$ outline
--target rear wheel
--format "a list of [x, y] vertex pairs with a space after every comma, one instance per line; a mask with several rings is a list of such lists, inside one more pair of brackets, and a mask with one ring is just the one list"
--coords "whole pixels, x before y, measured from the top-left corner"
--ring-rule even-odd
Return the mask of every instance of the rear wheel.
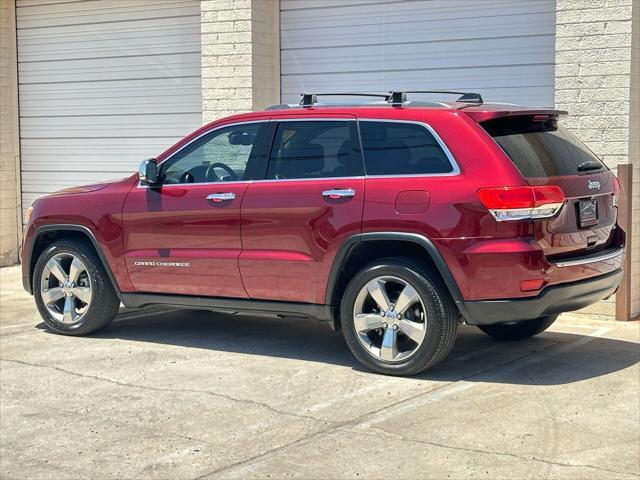
[[37, 307], [47, 326], [58, 333], [69, 335], [85, 335], [106, 327], [113, 319], [118, 311], [120, 303], [108, 276], [94, 250], [83, 242], [69, 239], [55, 242], [40, 255], [34, 270], [34, 294]]
[[490, 325], [482, 325], [478, 326], [483, 332], [497, 339], [504, 340], [520, 340], [532, 337], [544, 331], [554, 323], [558, 316], [558, 314], [555, 315], [545, 316], [532, 320], [528, 320]]
[[344, 337], [353, 354], [363, 365], [379, 373], [397, 375], [412, 375], [434, 366], [448, 355], [455, 341], [458, 324], [457, 310], [439, 276], [425, 266], [417, 265], [415, 260], [400, 258], [389, 258], [376, 261], [363, 268], [351, 281], [346, 289], [341, 302], [341, 320]]

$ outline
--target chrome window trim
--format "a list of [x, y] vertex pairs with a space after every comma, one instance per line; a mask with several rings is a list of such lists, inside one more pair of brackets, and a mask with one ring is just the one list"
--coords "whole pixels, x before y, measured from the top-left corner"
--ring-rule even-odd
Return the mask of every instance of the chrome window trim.
[[[319, 121], [343, 121], [348, 122], [353, 121], [357, 121], [357, 118], [354, 116], [349, 117], [349, 115], [344, 117], [325, 117], [311, 118], [307, 117], [303, 118], [285, 118], [281, 119], [277, 118], [272, 118], [268, 121], [273, 122], [277, 122], [279, 123], [288, 122]], [[350, 114], [345, 114], [346, 115]]]
[[[443, 177], [460, 175], [461, 171], [455, 159], [445, 143], [433, 128], [425, 122], [410, 120], [381, 119], [375, 118], [358, 118], [358, 123], [363, 122], [380, 122], [389, 123], [412, 124], [421, 126], [427, 130], [434, 138], [445, 154], [452, 167], [452, 171], [445, 173], [436, 173], [412, 174], [408, 175], [404, 174], [376, 175], [364, 175], [368, 178], [402, 178], [425, 177]], [[361, 138], [360, 141], [363, 151], [363, 161], [364, 159], [364, 146]], [[366, 171], [366, 161], [365, 163], [365, 173]]]
[[[410, 178], [447, 177], [460, 175], [461, 171], [455, 159], [442, 139], [430, 125], [424, 122], [411, 120], [401, 120], [378, 118], [359, 118], [354, 115], [342, 117], [316, 117], [294, 118], [289, 117], [280, 119], [276, 117], [265, 119], [253, 120], [230, 123], [218, 126], [204, 132], [193, 139], [159, 163], [159, 167], [165, 162], [172, 158], [190, 145], [204, 136], [223, 128], [248, 124], [277, 122], [308, 121], [343, 121], [348, 122], [355, 121], [359, 129], [359, 122], [381, 122], [415, 124], [426, 128], [433, 136], [438, 144], [443, 150], [453, 169], [451, 173], [415, 174], [407, 175], [403, 174], [383, 175], [365, 175], [342, 177], [321, 177], [297, 179], [269, 179], [222, 182], [203, 182], [176, 184], [162, 184], [151, 186], [138, 182], [137, 188], [162, 188], [211, 185], [233, 185], [257, 183], [263, 183], [328, 180], [332, 181], [345, 180], [355, 180], [371, 178], [379, 179]], [[360, 145], [362, 148], [362, 142], [360, 138]], [[364, 164], [364, 152], [363, 157]]]
[[273, 179], [253, 180], [239, 181], [217, 182], [201, 182], [177, 184], [166, 184], [155, 186], [151, 186], [138, 184], [138, 188], [157, 188], [180, 187], [184, 188], [186, 186], [219, 185], [230, 185], [230, 186], [242, 184], [267, 183], [278, 183], [299, 181], [320, 180], [329, 180], [333, 181], [346, 180], [355, 180], [364, 179], [366, 176], [351, 176], [347, 177], [318, 177], [310, 179]]

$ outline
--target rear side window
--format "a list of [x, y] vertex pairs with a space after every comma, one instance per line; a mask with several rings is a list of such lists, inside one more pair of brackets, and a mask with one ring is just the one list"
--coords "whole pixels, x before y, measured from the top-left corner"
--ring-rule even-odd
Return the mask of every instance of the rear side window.
[[359, 176], [363, 174], [362, 160], [357, 142], [352, 141], [356, 138], [355, 121], [292, 121], [279, 123], [277, 129], [272, 147], [267, 174], [267, 179], [301, 179], [331, 177]]
[[530, 117], [514, 117], [489, 121], [482, 124], [485, 129], [502, 148], [519, 170], [524, 177], [530, 178], [560, 176], [602, 171], [607, 168], [588, 148], [566, 129], [558, 125], [554, 118], [543, 121], [535, 121]]
[[453, 166], [440, 145], [430, 131], [422, 125], [411, 123], [370, 121], [362, 120], [360, 124], [360, 132], [362, 140], [365, 167], [367, 175], [401, 175], [424, 174], [444, 174], [453, 172]]

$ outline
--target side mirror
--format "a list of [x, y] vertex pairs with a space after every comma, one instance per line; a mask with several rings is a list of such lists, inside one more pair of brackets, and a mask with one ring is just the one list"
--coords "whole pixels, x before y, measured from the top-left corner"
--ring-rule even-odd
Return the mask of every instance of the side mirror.
[[148, 159], [143, 161], [140, 165], [139, 170], [139, 179], [141, 183], [149, 185], [153, 185], [158, 183], [158, 167], [155, 159]]

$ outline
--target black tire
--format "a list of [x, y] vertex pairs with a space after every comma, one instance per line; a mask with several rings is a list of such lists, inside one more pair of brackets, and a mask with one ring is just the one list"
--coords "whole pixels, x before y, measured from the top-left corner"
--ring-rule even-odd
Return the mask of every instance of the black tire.
[[501, 323], [489, 325], [482, 325], [477, 327], [483, 332], [497, 339], [507, 341], [521, 340], [529, 338], [538, 334], [544, 331], [553, 324], [558, 317], [558, 314], [555, 315], [545, 316], [532, 320], [527, 320], [510, 323]]
[[[46, 325], [52, 330], [61, 334], [77, 336], [90, 334], [106, 327], [111, 323], [118, 311], [120, 302], [109, 277], [94, 249], [89, 243], [73, 239], [63, 239], [53, 243], [42, 252], [35, 265], [33, 278], [34, 294], [36, 305]], [[48, 261], [53, 257], [61, 254], [70, 254], [79, 258], [86, 267], [86, 273], [91, 283], [91, 300], [86, 310], [77, 322], [69, 325], [56, 320], [44, 304], [41, 291], [42, 274]]]
[[[355, 275], [348, 285], [342, 297], [340, 311], [343, 335], [354, 356], [366, 367], [376, 372], [391, 375], [414, 375], [434, 366], [446, 358], [453, 347], [457, 334], [459, 313], [439, 275], [426, 265], [413, 259], [398, 257], [377, 260], [367, 265]], [[391, 276], [396, 277], [410, 284], [417, 292], [426, 310], [426, 333], [423, 341], [411, 356], [398, 362], [385, 361], [375, 356], [361, 344], [354, 323], [354, 308], [357, 296], [367, 283], [380, 276]]]

